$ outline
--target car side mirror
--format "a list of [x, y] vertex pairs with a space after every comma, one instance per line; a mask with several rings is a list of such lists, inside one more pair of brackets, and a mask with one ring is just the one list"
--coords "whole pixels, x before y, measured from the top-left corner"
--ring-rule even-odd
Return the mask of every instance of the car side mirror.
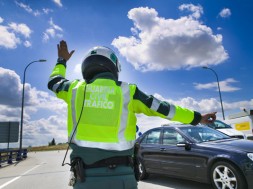
[[186, 151], [187, 150], [190, 150], [191, 149], [191, 145], [189, 143], [185, 142], [184, 142], [177, 143], [177, 146], [180, 147], [184, 147]]
[[140, 147], [140, 145], [137, 141], [134, 146], [135, 149], [139, 149]]

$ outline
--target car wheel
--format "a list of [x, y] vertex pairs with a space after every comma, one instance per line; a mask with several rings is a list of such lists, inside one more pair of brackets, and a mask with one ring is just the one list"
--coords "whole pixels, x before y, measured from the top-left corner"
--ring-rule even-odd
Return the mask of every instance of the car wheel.
[[215, 189], [243, 189], [247, 188], [246, 182], [243, 176], [240, 172], [235, 166], [230, 163], [223, 161], [222, 161], [215, 163], [212, 167], [210, 177], [211, 175], [211, 180], [212, 184]]
[[147, 178], [148, 178], [149, 174], [147, 173], [143, 163], [142, 164], [141, 160], [137, 159], [138, 166], [139, 176], [139, 180], [143, 180]]

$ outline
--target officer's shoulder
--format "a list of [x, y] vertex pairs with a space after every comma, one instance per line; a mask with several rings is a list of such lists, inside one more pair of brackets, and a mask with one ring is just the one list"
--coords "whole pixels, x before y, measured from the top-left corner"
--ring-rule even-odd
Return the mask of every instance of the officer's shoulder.
[[133, 88], [137, 88], [137, 85], [132, 83], [128, 83], [129, 86]]
[[137, 85], [133, 83], [130, 83], [122, 81], [117, 81], [117, 83], [120, 87], [122, 84], [126, 84], [130, 86], [131, 87], [137, 87]]

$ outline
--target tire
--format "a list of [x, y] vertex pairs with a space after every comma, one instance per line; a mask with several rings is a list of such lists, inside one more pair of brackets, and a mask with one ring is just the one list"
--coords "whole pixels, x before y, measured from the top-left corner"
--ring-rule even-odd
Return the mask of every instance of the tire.
[[147, 179], [149, 175], [146, 171], [145, 167], [141, 160], [137, 159], [138, 166], [139, 176], [139, 180], [143, 180]]
[[238, 169], [238, 168], [233, 165], [233, 164], [223, 161], [221, 161], [214, 164], [211, 169], [210, 175], [213, 188], [218, 189], [247, 189], [247, 185], [243, 175], [242, 174]]

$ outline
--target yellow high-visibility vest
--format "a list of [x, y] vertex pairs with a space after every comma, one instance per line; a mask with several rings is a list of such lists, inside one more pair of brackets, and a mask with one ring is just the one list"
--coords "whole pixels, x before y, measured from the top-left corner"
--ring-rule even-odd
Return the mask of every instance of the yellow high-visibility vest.
[[59, 63], [58, 62], [49, 78], [48, 88], [57, 94], [57, 97], [63, 99], [68, 105], [68, 136], [70, 140], [73, 134], [71, 142], [81, 147], [98, 148], [108, 150], [114, 150], [121, 151], [130, 149], [134, 146], [136, 133], [136, 113], [143, 113], [148, 116], [158, 116], [169, 120], [182, 122], [183, 123], [198, 124], [201, 118], [201, 114], [197, 112], [159, 100], [153, 96], [149, 96], [140, 91], [135, 85], [117, 81], [103, 77], [98, 77], [88, 84], [84, 81], [75, 80], [73, 81], [69, 81], [65, 79], [66, 65]]
[[[79, 82], [76, 86], [72, 88], [71, 98], [70, 103], [68, 111], [72, 113], [68, 120], [68, 132], [69, 140], [74, 132], [74, 136], [72, 142], [78, 145], [78, 146], [98, 148], [114, 150], [123, 150], [130, 149], [134, 144], [136, 132], [136, 118], [132, 112], [129, 109], [132, 103], [135, 85], [129, 85], [123, 82], [118, 86], [115, 81], [106, 79], [98, 79], [88, 85], [84, 82]], [[81, 113], [82, 107], [83, 109], [82, 116]], [[77, 126], [78, 118], [80, 120]], [[84, 91], [85, 93], [85, 101], [84, 98]], [[75, 132], [76, 125], [77, 128]]]

